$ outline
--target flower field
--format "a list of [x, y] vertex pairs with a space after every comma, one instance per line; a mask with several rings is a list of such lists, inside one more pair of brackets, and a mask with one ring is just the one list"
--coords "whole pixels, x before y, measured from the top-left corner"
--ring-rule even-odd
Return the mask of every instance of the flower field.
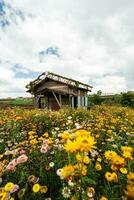
[[10, 109], [1, 109], [0, 112], [0, 200], [12, 200], [16, 199], [35, 200], [62, 200], [66, 199], [73, 200], [134, 200], [134, 159], [133, 155], [134, 139], [134, 110], [127, 108], [119, 107], [97, 106], [88, 111], [82, 110], [72, 111], [74, 110], [62, 110], [59, 112], [46, 111], [34, 109], [30, 110], [18, 108]]

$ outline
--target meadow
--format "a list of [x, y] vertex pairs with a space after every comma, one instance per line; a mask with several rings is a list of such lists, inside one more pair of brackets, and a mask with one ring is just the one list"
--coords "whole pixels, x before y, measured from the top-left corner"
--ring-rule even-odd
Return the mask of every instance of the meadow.
[[62, 110], [58, 112], [47, 111], [36, 109], [30, 110], [16, 107], [12, 108], [0, 109], [0, 200], [15, 200], [19, 199], [32, 200], [62, 200], [66, 199], [73, 200], [134, 200], [134, 159], [133, 155], [134, 139], [134, 110], [129, 108], [113, 106], [106, 106], [102, 105], [93, 107], [89, 110]]

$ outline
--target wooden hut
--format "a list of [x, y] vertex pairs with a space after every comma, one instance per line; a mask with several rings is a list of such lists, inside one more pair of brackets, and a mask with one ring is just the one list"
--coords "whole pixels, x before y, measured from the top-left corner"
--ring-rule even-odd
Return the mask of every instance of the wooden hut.
[[27, 92], [29, 92], [34, 95], [34, 106], [38, 108], [44, 108], [54, 110], [58, 110], [58, 109], [67, 107], [76, 108], [82, 107], [87, 108], [88, 104], [88, 99], [87, 95], [88, 91], [91, 91], [92, 86], [88, 85], [72, 79], [68, 78], [50, 72], [46, 72], [41, 74], [38, 78], [28, 84], [26, 87], [28, 89]]

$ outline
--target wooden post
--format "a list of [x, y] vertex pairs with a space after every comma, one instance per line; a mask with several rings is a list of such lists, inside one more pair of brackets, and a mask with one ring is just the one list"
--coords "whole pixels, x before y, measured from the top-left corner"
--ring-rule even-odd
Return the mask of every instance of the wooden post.
[[78, 106], [77, 105], [78, 109], [81, 105], [81, 101], [80, 90], [78, 92], [77, 102], [79, 103], [77, 104]]
[[82, 96], [82, 107], [85, 107], [85, 101], [84, 103], [85, 98], [86, 97]]
[[71, 99], [71, 107], [74, 108], [74, 96], [72, 96]]
[[85, 106], [87, 110], [88, 104], [88, 97], [86, 93], [85, 98]]
[[61, 94], [59, 94], [59, 99], [60, 105], [62, 105], [61, 98]]
[[55, 99], [57, 102], [60, 108], [61, 108], [61, 105], [59, 101], [54, 92], [53, 90], [52, 93], [55, 98]]
[[81, 96], [76, 97], [78, 98], [78, 109], [81, 105]]

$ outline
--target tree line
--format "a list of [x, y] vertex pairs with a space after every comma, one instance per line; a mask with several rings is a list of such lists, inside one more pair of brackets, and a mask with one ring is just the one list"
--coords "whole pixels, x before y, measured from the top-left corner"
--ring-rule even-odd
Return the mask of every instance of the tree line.
[[123, 92], [123, 93], [111, 95], [102, 95], [102, 93], [100, 90], [95, 94], [89, 95], [88, 97], [89, 103], [89, 107], [91, 107], [93, 105], [107, 104], [110, 105], [120, 105], [128, 107], [134, 108], [134, 91]]

